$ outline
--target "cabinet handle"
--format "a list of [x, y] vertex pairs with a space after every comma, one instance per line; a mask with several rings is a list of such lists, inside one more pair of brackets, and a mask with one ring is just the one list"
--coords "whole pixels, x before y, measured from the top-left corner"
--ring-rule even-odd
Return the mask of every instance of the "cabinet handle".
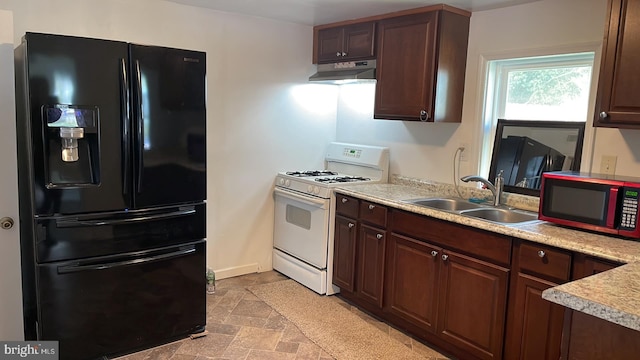
[[428, 120], [430, 116], [429, 115], [427, 111], [423, 110], [421, 110], [420, 113], [420, 121], [424, 121], [423, 122]]
[[383, 237], [383, 235], [382, 234], [378, 234], [376, 235], [377, 239], [382, 239]]
[[356, 224], [350, 223], [348, 225], [349, 228], [353, 228], [355, 225]]
[[448, 261], [447, 260], [449, 256], [445, 254], [442, 255], [442, 260], [444, 261]]
[[540, 258], [544, 258], [546, 254], [545, 253], [543, 250], [539, 250], [537, 253], [537, 254]]
[[340, 51], [339, 53], [338, 51], [336, 54], [337, 57], [340, 57], [341, 55]]
[[341, 202], [344, 203], [348, 202], [348, 199], [347, 198], [343, 198], [342, 197]]
[[609, 116], [607, 112], [603, 111], [601, 113], [600, 111], [599, 118], [602, 120], [606, 119]]
[[375, 205], [369, 205], [368, 208], [369, 210], [373, 210], [375, 207]]
[[347, 55], [347, 53], [346, 52], [342, 52], [342, 57], [348, 56]]
[[431, 250], [431, 254], [434, 258], [435, 257], [438, 255], [438, 252], [434, 250], [432, 252]]

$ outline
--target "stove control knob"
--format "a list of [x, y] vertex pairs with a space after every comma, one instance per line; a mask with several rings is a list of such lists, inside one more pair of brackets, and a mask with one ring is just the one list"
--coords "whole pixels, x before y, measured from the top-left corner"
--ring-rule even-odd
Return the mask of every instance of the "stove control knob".
[[288, 180], [285, 180], [285, 187], [289, 187], [291, 184], [290, 180], [286, 179]]
[[282, 186], [284, 186], [285, 182], [285, 180], [283, 179], [279, 179], [279, 184]]
[[314, 194], [318, 195], [320, 191], [320, 190], [318, 186], [315, 186], [313, 190]]
[[309, 185], [307, 189], [307, 192], [312, 193], [313, 191], [313, 186], [311, 185]]

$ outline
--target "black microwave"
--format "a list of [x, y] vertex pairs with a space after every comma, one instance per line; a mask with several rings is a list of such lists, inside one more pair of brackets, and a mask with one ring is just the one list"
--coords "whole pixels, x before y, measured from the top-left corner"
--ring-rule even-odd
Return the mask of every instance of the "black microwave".
[[640, 178], [613, 176], [598, 174], [574, 172], [545, 172], [542, 176], [539, 211], [539, 219], [563, 225], [632, 238], [640, 238], [640, 228], [638, 224], [638, 208], [640, 188]]

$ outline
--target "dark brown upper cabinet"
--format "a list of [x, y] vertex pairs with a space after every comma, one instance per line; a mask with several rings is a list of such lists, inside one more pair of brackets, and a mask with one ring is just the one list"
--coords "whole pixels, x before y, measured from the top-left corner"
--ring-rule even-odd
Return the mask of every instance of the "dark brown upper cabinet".
[[598, 90], [595, 113], [594, 126], [599, 127], [640, 128], [640, 80], [640, 72], [637, 68], [640, 63], [640, 38], [636, 35], [640, 33], [640, 2], [633, 0], [609, 0], [608, 22], [605, 28], [605, 32]]
[[364, 23], [358, 23], [345, 26], [331, 27], [317, 30], [317, 39], [315, 43], [317, 59], [314, 63], [326, 63], [345, 62], [349, 61], [371, 59], [375, 58], [375, 22], [366, 22]]
[[377, 40], [378, 51], [377, 64], [377, 78], [374, 119], [411, 120], [433, 122], [461, 122], [464, 85], [469, 29], [470, 14], [458, 11], [454, 12], [445, 9], [379, 20]]

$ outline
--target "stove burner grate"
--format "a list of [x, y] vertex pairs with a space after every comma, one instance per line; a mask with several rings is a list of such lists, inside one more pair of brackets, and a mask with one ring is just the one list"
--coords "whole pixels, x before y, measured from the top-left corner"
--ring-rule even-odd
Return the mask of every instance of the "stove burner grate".
[[331, 171], [323, 170], [321, 171], [306, 171], [298, 172], [300, 171], [290, 172], [286, 172], [286, 175], [289, 175], [297, 177], [306, 177], [325, 176], [329, 176], [336, 175], [339, 173]]
[[320, 182], [325, 183], [339, 183], [350, 182], [367, 181], [372, 180], [369, 178], [353, 176], [345, 176], [341, 177], [339, 177], [319, 178], [314, 180]]

